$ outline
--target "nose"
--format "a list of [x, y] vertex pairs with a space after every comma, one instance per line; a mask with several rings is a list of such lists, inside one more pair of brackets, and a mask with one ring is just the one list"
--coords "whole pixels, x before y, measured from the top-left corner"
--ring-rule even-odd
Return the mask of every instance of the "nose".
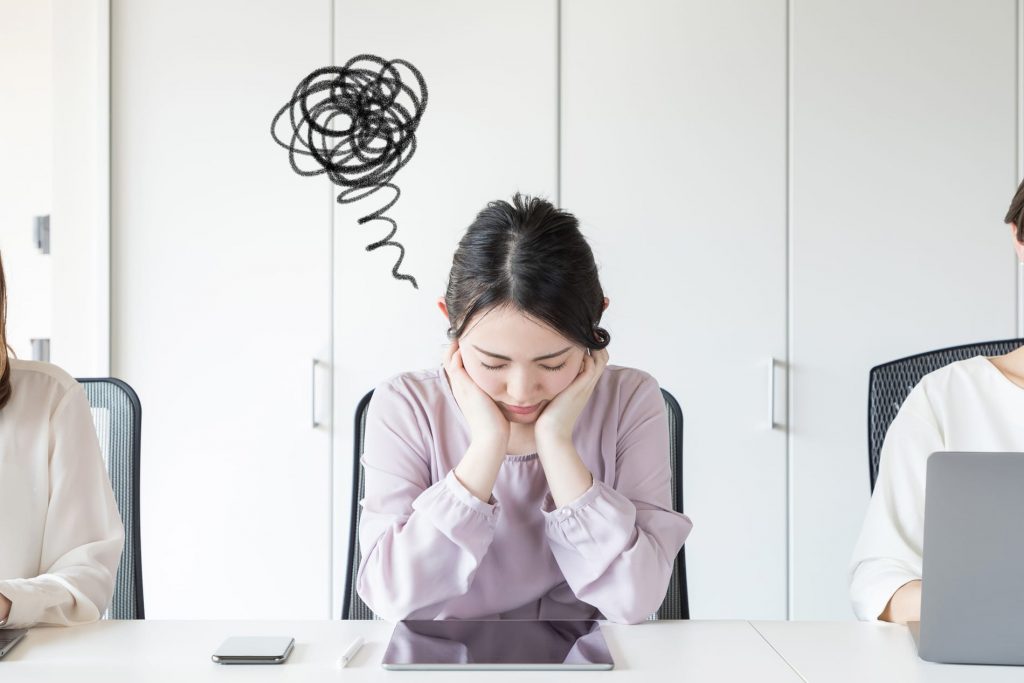
[[537, 402], [531, 398], [538, 394], [540, 389], [540, 384], [533, 372], [527, 369], [515, 369], [510, 372], [507, 381], [506, 389], [513, 405], [524, 406], [532, 405]]

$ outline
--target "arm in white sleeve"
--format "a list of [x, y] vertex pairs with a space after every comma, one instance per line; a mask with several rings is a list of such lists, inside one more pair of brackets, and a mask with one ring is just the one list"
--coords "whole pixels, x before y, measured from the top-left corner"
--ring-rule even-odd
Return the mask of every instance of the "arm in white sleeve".
[[934, 452], [944, 450], [944, 440], [925, 392], [919, 385], [908, 396], [887, 432], [881, 453], [879, 474], [852, 560], [850, 580], [850, 594], [855, 615], [862, 620], [877, 620], [898, 588], [909, 582], [921, 578], [924, 518], [925, 484], [927, 458]]

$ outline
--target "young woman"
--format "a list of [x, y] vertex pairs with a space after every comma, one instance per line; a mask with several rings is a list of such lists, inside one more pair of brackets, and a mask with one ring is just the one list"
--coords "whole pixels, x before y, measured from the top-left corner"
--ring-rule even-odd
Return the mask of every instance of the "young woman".
[[75, 380], [53, 365], [9, 358], [5, 334], [6, 292], [3, 269], [0, 262], [0, 627], [26, 627], [38, 624], [74, 625], [97, 620], [110, 602], [124, 539], [123, 529], [106, 472], [84, 391]]
[[[876, 619], [901, 623], [920, 620], [926, 464], [928, 456], [935, 451], [1024, 451], [1024, 347], [1005, 355], [991, 358], [980, 356], [951, 364], [924, 377], [908, 396], [887, 432], [880, 459], [880, 471], [854, 555], [851, 578], [851, 597], [857, 617], [866, 620]], [[1024, 181], [1014, 196], [1004, 222], [1011, 225], [1017, 257], [1024, 263]]]
[[455, 252], [446, 295], [437, 304], [449, 323], [450, 344], [438, 369], [402, 374], [383, 383], [373, 394], [365, 432], [365, 493], [359, 535], [362, 559], [357, 582], [358, 595], [379, 615], [387, 619], [504, 618], [603, 618], [630, 623], [642, 621], [662, 604], [676, 556], [692, 526], [688, 518], [671, 510], [668, 428], [663, 399], [655, 379], [638, 370], [608, 365], [609, 334], [598, 325], [608, 302], [602, 293], [593, 256], [574, 217], [545, 201], [516, 195], [511, 202], [493, 201], [475, 218]]

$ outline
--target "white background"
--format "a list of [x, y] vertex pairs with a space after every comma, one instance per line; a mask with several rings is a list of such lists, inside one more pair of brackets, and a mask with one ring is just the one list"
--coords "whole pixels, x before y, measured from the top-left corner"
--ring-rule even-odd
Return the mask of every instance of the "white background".
[[[447, 325], [435, 308], [459, 236], [485, 202], [519, 191], [545, 195], [578, 215], [602, 268], [613, 362], [647, 369], [680, 400], [685, 416], [685, 502], [696, 526], [687, 547], [692, 615], [701, 618], [849, 618], [845, 572], [868, 496], [865, 411], [868, 369], [877, 363], [940, 346], [1013, 336], [1019, 324], [1016, 272], [1004, 214], [1020, 174], [1020, 9], [1017, 2], [661, 1], [400, 2], [95, 0], [79, 3], [0, 0], [0, 64], [0, 156], [0, 242], [8, 272], [11, 346], [27, 358], [29, 336], [52, 336], [53, 360], [78, 376], [113, 373], [136, 387], [144, 403], [142, 530], [148, 617], [307, 618], [338, 616], [347, 545], [353, 408], [364, 392], [391, 374], [437, 363]], [[306, 72], [364, 51], [409, 59], [423, 71], [431, 90], [415, 158], [395, 177], [403, 196], [391, 212], [420, 290], [391, 279], [392, 250], [363, 251], [381, 229], [355, 225], [377, 199], [340, 207], [327, 180], [297, 177], [269, 135], [269, 119]], [[40, 257], [31, 250], [31, 215], [53, 211], [54, 256]], [[773, 357], [776, 396], [768, 397]], [[768, 425], [772, 399], [779, 427]]]

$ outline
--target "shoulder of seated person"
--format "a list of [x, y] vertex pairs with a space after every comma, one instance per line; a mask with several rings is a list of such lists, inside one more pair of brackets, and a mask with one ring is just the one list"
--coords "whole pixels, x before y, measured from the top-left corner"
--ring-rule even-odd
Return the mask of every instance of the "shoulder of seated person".
[[41, 384], [49, 386], [55, 385], [64, 391], [68, 390], [78, 385], [78, 381], [61, 368], [53, 364], [46, 362], [25, 360], [10, 358], [12, 386], [16, 389], [20, 387]]

